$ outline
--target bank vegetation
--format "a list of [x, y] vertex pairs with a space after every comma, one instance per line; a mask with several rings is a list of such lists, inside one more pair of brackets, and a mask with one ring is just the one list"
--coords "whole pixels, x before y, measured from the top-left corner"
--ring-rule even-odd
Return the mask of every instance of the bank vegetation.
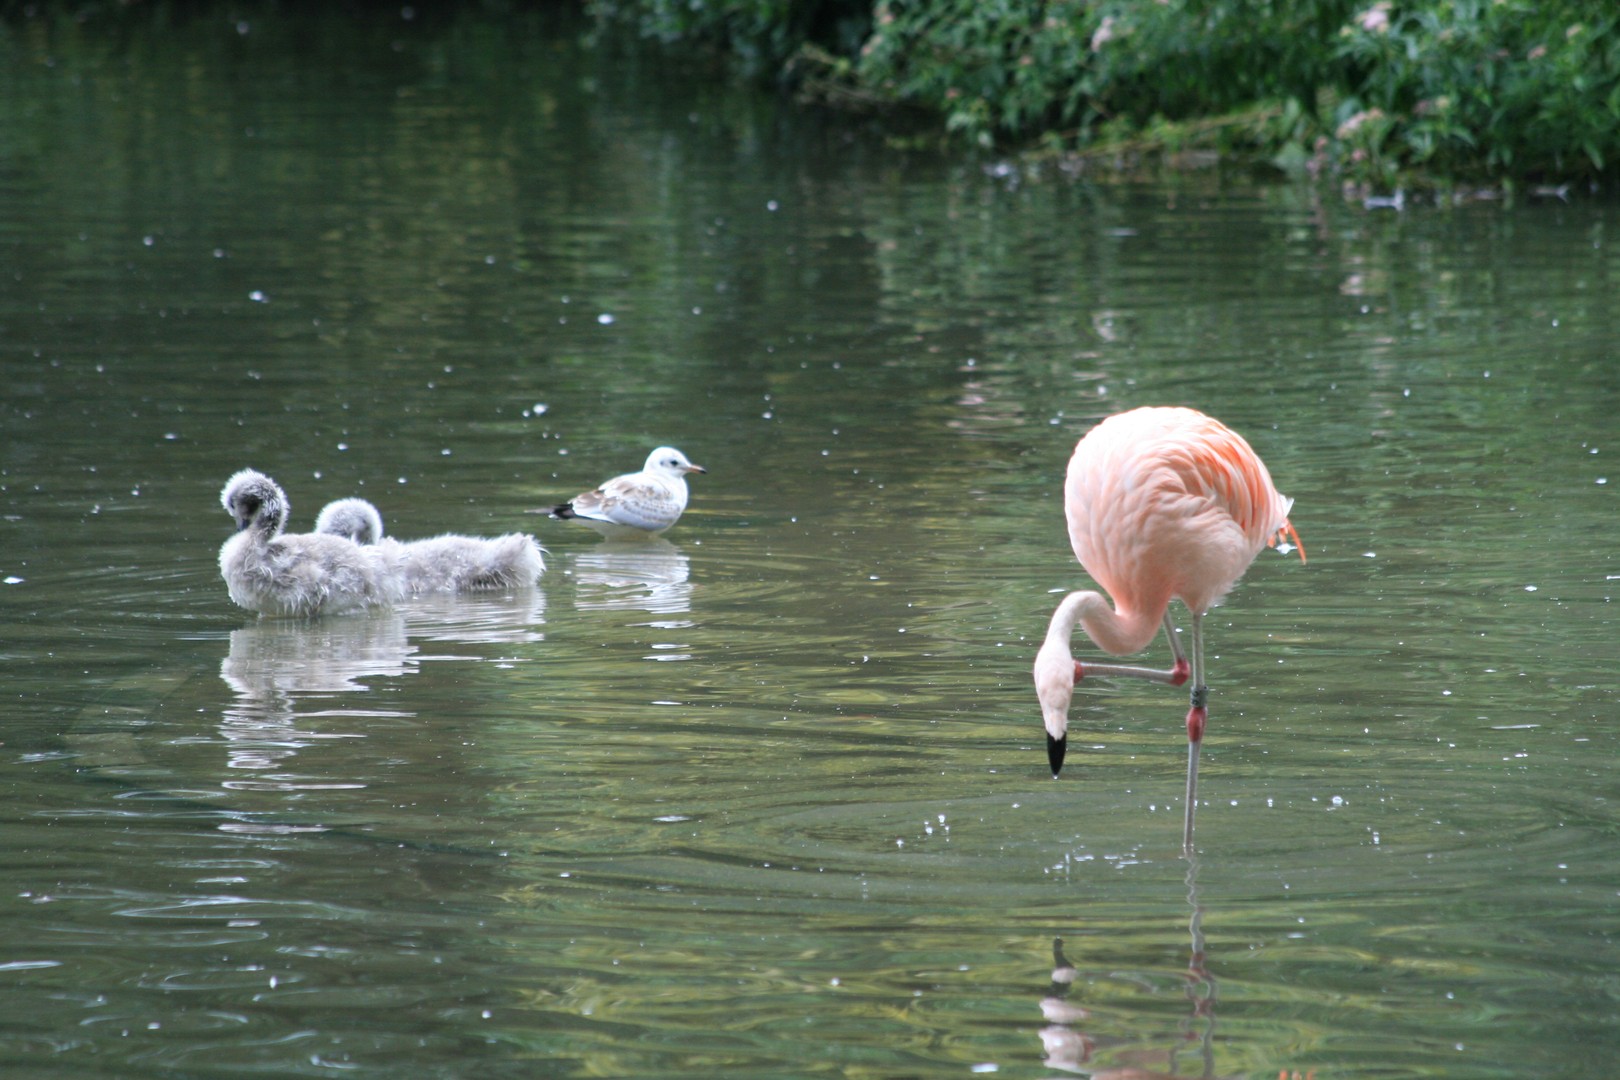
[[599, 31], [628, 31], [690, 54], [720, 56], [754, 77], [777, 80], [821, 101], [887, 114], [896, 137], [1048, 153], [1077, 162], [1200, 161], [1241, 158], [1291, 173], [1335, 177], [1370, 190], [1467, 184], [1586, 187], [1612, 177], [1620, 160], [1620, 4], [1606, 0], [1076, 0], [585, 0]]

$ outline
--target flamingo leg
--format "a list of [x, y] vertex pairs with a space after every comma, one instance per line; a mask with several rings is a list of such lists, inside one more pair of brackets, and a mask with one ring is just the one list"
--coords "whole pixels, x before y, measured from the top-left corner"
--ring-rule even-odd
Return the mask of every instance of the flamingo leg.
[[1190, 707], [1186, 719], [1189, 743], [1184, 826], [1184, 854], [1190, 856], [1194, 853], [1193, 840], [1197, 787], [1197, 777], [1202, 739], [1207, 718], [1207, 700], [1209, 689], [1204, 681], [1205, 673], [1204, 651], [1201, 625], [1202, 613], [1194, 611], [1191, 616], [1192, 649]]
[[1074, 677], [1077, 682], [1088, 675], [1098, 676], [1139, 678], [1175, 686], [1181, 685], [1188, 680], [1191, 670], [1168, 610], [1162, 621], [1175, 662], [1171, 669], [1159, 669], [1140, 666], [1074, 661]]
[[[1170, 647], [1175, 660], [1175, 669], [1179, 670], [1186, 666], [1187, 658], [1167, 606], [1163, 619], [1163, 624]], [[1180, 685], [1178, 682], [1172, 685]]]

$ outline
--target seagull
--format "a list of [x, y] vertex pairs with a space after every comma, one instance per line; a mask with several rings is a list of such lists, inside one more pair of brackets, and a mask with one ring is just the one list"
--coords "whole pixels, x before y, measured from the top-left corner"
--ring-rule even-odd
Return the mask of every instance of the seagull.
[[651, 451], [641, 472], [618, 476], [605, 482], [593, 491], [584, 492], [571, 500], [549, 508], [549, 516], [561, 520], [576, 520], [611, 540], [657, 535], [674, 525], [684, 510], [688, 500], [687, 473], [706, 473], [706, 469], [690, 462], [680, 450], [665, 446]]
[[239, 606], [268, 615], [310, 616], [388, 606], [403, 597], [400, 578], [377, 552], [336, 535], [284, 533], [291, 506], [282, 488], [269, 477], [249, 468], [232, 475], [221, 492], [221, 503], [237, 524], [237, 532], [221, 547], [219, 565], [231, 598]]
[[490, 539], [452, 534], [406, 543], [384, 535], [381, 515], [373, 504], [362, 498], [345, 498], [326, 504], [317, 518], [315, 534], [341, 536], [376, 553], [401, 577], [405, 592], [410, 595], [438, 592], [467, 592], [533, 585], [544, 571], [543, 553], [530, 535], [515, 532]]

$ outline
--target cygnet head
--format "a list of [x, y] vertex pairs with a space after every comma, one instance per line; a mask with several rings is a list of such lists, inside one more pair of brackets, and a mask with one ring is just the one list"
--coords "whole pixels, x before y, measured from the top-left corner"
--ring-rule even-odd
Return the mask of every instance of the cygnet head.
[[328, 503], [319, 513], [315, 525], [315, 533], [341, 536], [361, 545], [374, 545], [380, 541], [384, 533], [383, 522], [380, 513], [374, 505], [362, 498], [345, 498]]
[[221, 504], [234, 519], [238, 532], [251, 527], [271, 537], [283, 532], [290, 513], [290, 505], [284, 492], [273, 480], [256, 470], [244, 469], [232, 476], [221, 491]]
[[690, 462], [680, 450], [665, 445], [654, 450], [649, 454], [644, 467], [645, 472], [666, 476], [675, 479], [681, 479], [688, 473], [706, 473], [706, 469]]

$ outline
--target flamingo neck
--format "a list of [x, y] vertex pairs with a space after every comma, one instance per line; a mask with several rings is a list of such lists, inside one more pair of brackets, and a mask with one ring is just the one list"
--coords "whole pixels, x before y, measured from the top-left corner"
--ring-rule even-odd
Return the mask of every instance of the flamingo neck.
[[1099, 648], [1113, 655], [1124, 655], [1140, 651], [1151, 643], [1159, 628], [1161, 616], [1115, 609], [1102, 594], [1092, 591], [1081, 591], [1067, 595], [1054, 614], [1047, 632], [1047, 642], [1061, 641], [1066, 649], [1076, 623], [1082, 627], [1087, 635]]

